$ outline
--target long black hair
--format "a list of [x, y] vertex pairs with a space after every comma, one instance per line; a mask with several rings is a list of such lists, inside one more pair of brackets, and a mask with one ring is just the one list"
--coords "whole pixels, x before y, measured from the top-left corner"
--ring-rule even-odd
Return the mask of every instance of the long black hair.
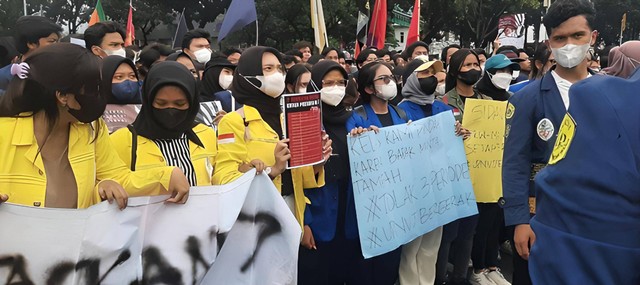
[[360, 69], [357, 82], [358, 84], [358, 90], [360, 94], [360, 98], [366, 103], [369, 103], [371, 99], [371, 94], [367, 93], [365, 89], [368, 87], [370, 88], [374, 85], [374, 81], [377, 70], [383, 66], [388, 67], [390, 71], [394, 69], [388, 64], [384, 62], [372, 62], [365, 65]]
[[[0, 117], [17, 117], [32, 116], [38, 112], [43, 111], [47, 120], [47, 138], [53, 129], [59, 118], [59, 108], [57, 102], [56, 94], [80, 94], [104, 97], [99, 88], [101, 77], [101, 65], [99, 59], [84, 47], [68, 43], [56, 43], [37, 50], [24, 61], [29, 67], [27, 78], [23, 79], [14, 76], [9, 85], [4, 96], [0, 97]], [[94, 141], [99, 132], [99, 124], [95, 124]], [[32, 113], [27, 115], [20, 115], [26, 112]]]

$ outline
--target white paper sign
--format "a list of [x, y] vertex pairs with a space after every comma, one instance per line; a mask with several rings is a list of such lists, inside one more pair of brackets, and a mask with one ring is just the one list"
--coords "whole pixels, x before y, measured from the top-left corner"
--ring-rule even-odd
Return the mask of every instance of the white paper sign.
[[297, 276], [297, 255], [301, 229], [271, 181], [266, 175], [255, 176], [253, 170], [227, 186], [193, 187], [186, 205], [167, 204], [164, 197], [146, 197], [130, 198], [128, 208], [123, 211], [105, 202], [83, 210], [46, 209], [7, 204], [0, 205], [0, 281], [9, 284], [261, 284], [295, 284]]

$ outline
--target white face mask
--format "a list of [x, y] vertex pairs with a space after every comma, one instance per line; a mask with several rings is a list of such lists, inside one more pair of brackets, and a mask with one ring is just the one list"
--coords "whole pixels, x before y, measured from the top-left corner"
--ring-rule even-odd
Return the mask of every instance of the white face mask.
[[446, 93], [445, 84], [438, 84], [436, 88], [436, 89], [435, 93], [437, 94], [444, 95]]
[[511, 80], [512, 82], [512, 75], [507, 73], [497, 73], [497, 74], [490, 76], [491, 81], [495, 87], [500, 88], [498, 89], [506, 90], [510, 85]]
[[345, 95], [345, 93], [346, 87], [342, 86], [333, 86], [329, 87], [325, 87], [321, 89], [321, 100], [326, 104], [332, 106], [337, 106], [342, 100]]
[[103, 50], [108, 56], [115, 55], [122, 57], [126, 57], [126, 52], [124, 48], [121, 48], [117, 50], [113, 50], [103, 49]]
[[573, 68], [581, 63], [585, 58], [590, 47], [591, 43], [580, 45], [568, 44], [560, 48], [552, 48], [552, 51], [555, 57], [556, 63], [565, 68]]
[[375, 89], [376, 91], [375, 96], [376, 96], [381, 99], [387, 101], [393, 99], [397, 94], [397, 87], [395, 82], [392, 81], [387, 84], [383, 85], [375, 85]]
[[513, 70], [512, 76], [512, 80], [516, 80], [519, 76], [520, 74], [520, 70], [515, 70], [514, 72]]
[[212, 52], [211, 50], [207, 48], [203, 48], [194, 52], [195, 59], [200, 63], [204, 64], [208, 62], [210, 60]]
[[231, 83], [233, 79], [233, 75], [229, 75], [221, 74], [219, 78], [219, 84], [223, 89], [227, 90], [231, 84]]
[[299, 88], [298, 91], [299, 94], [306, 93], [307, 93], [307, 89], [305, 88]]
[[276, 98], [280, 96], [286, 88], [285, 77], [283, 73], [277, 72], [276, 73], [266, 76], [261, 75], [252, 77], [257, 79], [261, 82], [261, 86], [259, 87], [256, 86], [250, 81], [245, 77], [245, 79], [252, 85], [267, 95], [271, 97]]

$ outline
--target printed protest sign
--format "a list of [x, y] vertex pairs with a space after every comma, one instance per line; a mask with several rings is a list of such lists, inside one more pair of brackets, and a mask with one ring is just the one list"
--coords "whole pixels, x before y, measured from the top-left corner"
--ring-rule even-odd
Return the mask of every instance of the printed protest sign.
[[289, 139], [289, 149], [291, 153], [291, 157], [287, 164], [287, 168], [294, 168], [312, 165], [322, 162], [322, 141], [321, 132], [322, 128], [321, 113], [320, 92], [315, 93], [293, 94], [282, 94], [283, 126], [284, 137]]
[[500, 17], [498, 27], [498, 37], [502, 46], [509, 45], [514, 46], [517, 48], [524, 48], [525, 40], [525, 28], [524, 24], [525, 18], [525, 14], [508, 14]]

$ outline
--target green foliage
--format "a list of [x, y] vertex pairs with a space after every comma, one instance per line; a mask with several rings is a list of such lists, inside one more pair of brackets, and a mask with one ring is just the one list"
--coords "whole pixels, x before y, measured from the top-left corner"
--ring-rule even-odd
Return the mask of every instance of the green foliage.
[[[463, 45], [468, 45], [473, 42], [477, 46], [485, 46], [496, 37], [498, 18], [504, 13], [527, 13], [527, 24], [538, 24], [544, 12], [541, 8], [541, 0], [422, 0], [421, 16], [424, 23], [421, 29], [421, 39], [428, 43], [439, 40], [447, 33], [458, 34]], [[296, 42], [302, 39], [313, 43], [313, 31], [311, 27], [309, 0], [256, 0], [259, 26], [259, 44], [273, 46], [285, 52]], [[144, 43], [146, 38], [158, 25], [167, 24], [171, 27], [176, 16], [184, 9], [188, 28], [204, 27], [226, 11], [232, 0], [134, 0], [134, 22], [137, 30], [142, 31]], [[627, 11], [627, 28], [623, 35], [625, 40], [638, 39], [640, 32], [640, 0], [593, 0], [598, 12], [594, 29], [599, 31], [599, 40], [607, 44], [617, 43], [620, 36], [620, 22], [623, 14]], [[330, 46], [351, 46], [354, 41], [358, 9], [362, 10], [366, 1], [370, 1], [370, 8], [373, 9], [374, 0], [323, 0], [324, 13]], [[75, 33], [80, 25], [87, 22], [95, 5], [96, 0], [28, 0], [28, 14], [33, 14], [42, 8], [44, 15], [66, 27], [71, 33]], [[0, 1], [0, 36], [12, 35], [11, 29], [16, 20], [23, 15], [22, 1], [16, 0]], [[125, 25], [128, 11], [128, 0], [101, 0], [106, 16]], [[223, 41], [223, 46], [249, 46], [255, 44], [255, 25], [249, 25], [240, 31], [232, 34]], [[388, 0], [389, 18], [393, 7], [397, 3], [402, 9], [407, 10], [414, 5], [414, 0]], [[390, 24], [387, 29], [387, 43], [394, 44], [393, 28]]]

